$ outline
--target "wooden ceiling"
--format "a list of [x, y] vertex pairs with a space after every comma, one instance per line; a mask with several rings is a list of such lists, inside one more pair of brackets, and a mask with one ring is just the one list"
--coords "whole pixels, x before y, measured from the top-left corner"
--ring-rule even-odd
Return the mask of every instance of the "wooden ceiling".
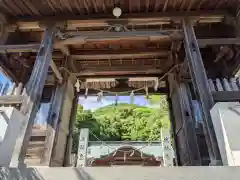
[[111, 14], [114, 7], [119, 6], [123, 11], [123, 13], [155, 12], [185, 11], [210, 10], [229, 9], [231, 10], [236, 8], [238, 4], [238, 0], [30, 0], [2, 0], [0, 4], [1, 9], [3, 13], [20, 19], [23, 17], [36, 17], [47, 16], [68, 15], [85, 15], [89, 16], [96, 15]]
[[[180, 19], [182, 17], [189, 16], [196, 20], [197, 25], [196, 30], [197, 36], [202, 38], [207, 37], [222, 37], [233, 36], [232, 29], [222, 24], [225, 18], [226, 12], [237, 13], [238, 0], [146, 0], [36, 0], [2, 0], [0, 3], [0, 9], [6, 18], [6, 22], [8, 34], [8, 38], [5, 45], [0, 46], [0, 52], [4, 54], [0, 65], [13, 77], [19, 81], [26, 81], [30, 75], [32, 67], [34, 63], [44, 30], [41, 24], [44, 21], [55, 21], [61, 24], [54, 45], [53, 59], [58, 68], [62, 67], [66, 67], [77, 76], [81, 77], [132, 76], [160, 76], [167, 72], [170, 68], [184, 60], [182, 40], [183, 40]], [[124, 14], [119, 18], [115, 18], [112, 14], [113, 7], [120, 7]], [[203, 60], [207, 62], [214, 61], [207, 56]], [[199, 43], [205, 47], [206, 42]], [[206, 54], [212, 54], [208, 50]], [[217, 31], [221, 28], [224, 31]]]

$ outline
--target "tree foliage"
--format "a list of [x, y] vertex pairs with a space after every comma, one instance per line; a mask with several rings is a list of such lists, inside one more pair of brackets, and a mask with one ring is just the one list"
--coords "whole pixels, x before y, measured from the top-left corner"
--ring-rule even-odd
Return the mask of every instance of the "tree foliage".
[[84, 110], [81, 106], [78, 107], [77, 112], [75, 125], [74, 132], [74, 137], [73, 150], [76, 151], [78, 142], [79, 130], [82, 128], [89, 128], [91, 132], [89, 138], [91, 140], [113, 141], [134, 140], [151, 141], [155, 140], [159, 140], [160, 136], [160, 131], [162, 127], [169, 127], [168, 112], [166, 108], [167, 106], [156, 109], [152, 108], [139, 106], [131, 104], [118, 104], [117, 106], [113, 105], [108, 106], [98, 109], [93, 112]]

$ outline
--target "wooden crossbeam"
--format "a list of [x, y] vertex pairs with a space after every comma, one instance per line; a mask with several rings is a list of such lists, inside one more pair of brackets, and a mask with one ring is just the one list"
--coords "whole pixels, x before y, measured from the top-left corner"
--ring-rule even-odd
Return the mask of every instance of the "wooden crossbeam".
[[105, 59], [124, 59], [139, 58], [143, 58], [162, 57], [168, 57], [169, 51], [164, 50], [160, 50], [156, 49], [157, 50], [148, 50], [144, 52], [142, 51], [122, 50], [124, 51], [113, 51], [112, 53], [108, 52], [98, 51], [91, 51], [89, 52], [85, 51], [79, 52], [82, 54], [76, 55], [70, 55], [70, 57], [74, 60], [86, 60]]
[[76, 73], [72, 73], [76, 76], [83, 76], [106, 75], [110, 76], [113, 75], [113, 76], [120, 75], [140, 74], [160, 74], [164, 71], [162, 69], [155, 67], [154, 67], [151, 65], [145, 65], [143, 66], [139, 66], [125, 67], [127, 66], [121, 67], [108, 67], [104, 66], [98, 67], [90, 67], [81, 71], [81, 72]]
[[160, 31], [131, 31], [127, 32], [106, 32], [90, 34], [90, 33], [72, 37], [65, 40], [58, 41], [56, 44], [59, 46], [60, 45], [64, 45], [81, 44], [99, 42], [103, 42], [108, 43], [112, 41], [116, 41], [125, 40], [129, 41], [133, 40], [137, 40], [156, 41], [171, 41], [171, 39], [177, 40], [181, 40], [182, 38], [181, 34], [177, 33], [164, 32], [164, 33]]
[[29, 17], [21, 18], [21, 20], [13, 18], [9, 19], [10, 23], [9, 26], [14, 27], [18, 26], [19, 30], [36, 29], [42, 29], [39, 25], [39, 21], [45, 21], [43, 20], [54, 21], [66, 21], [67, 29], [76, 29], [76, 27], [106, 27], [112, 24], [147, 25], [153, 25], [170, 24], [172, 21], [179, 22], [185, 17], [188, 17], [194, 20], [194, 19], [201, 23], [221, 22], [228, 13], [225, 11], [216, 11], [212, 12], [204, 11], [196, 11], [194, 12], [156, 12], [152, 13], [148, 12], [146, 13], [123, 13], [121, 17], [117, 19], [113, 18], [112, 14], [92, 15], [90, 19], [89, 16], [83, 14], [74, 16], [65, 16], [67, 15], [61, 16]]

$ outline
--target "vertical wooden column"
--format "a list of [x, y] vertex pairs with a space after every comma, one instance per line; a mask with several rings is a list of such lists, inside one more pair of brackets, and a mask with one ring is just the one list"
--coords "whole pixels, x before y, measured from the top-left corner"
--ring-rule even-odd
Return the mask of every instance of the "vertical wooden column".
[[57, 133], [57, 129], [59, 124], [61, 113], [62, 108], [65, 94], [67, 86], [67, 82], [65, 79], [64, 82], [62, 84], [58, 84], [56, 87], [55, 93], [54, 95], [53, 102], [51, 106], [51, 110], [50, 114], [48, 118], [47, 126], [47, 130], [44, 148], [44, 152], [43, 156], [41, 160], [41, 164], [48, 166], [50, 166], [52, 154], [55, 138]]
[[178, 152], [177, 156], [179, 165], [200, 165], [200, 156], [197, 142], [195, 129], [194, 124], [194, 118], [193, 113], [190, 106], [190, 101], [191, 101], [188, 96], [187, 91], [186, 84], [181, 82], [177, 82], [180, 81], [173, 75], [169, 76], [169, 81], [171, 93], [170, 95], [172, 108], [173, 113], [172, 122], [174, 126], [172, 128], [173, 134], [177, 137], [173, 138], [175, 139], [176, 149]]
[[27, 147], [30, 139], [32, 127], [38, 109], [40, 104], [41, 97], [48, 71], [49, 66], [52, 59], [53, 41], [56, 31], [56, 27], [51, 25], [46, 28], [44, 34], [40, 49], [39, 49], [31, 76], [24, 90], [23, 97], [24, 95], [25, 99], [21, 107], [20, 112], [25, 116], [25, 120], [22, 126], [21, 132], [17, 139], [12, 158], [11, 165], [16, 166], [20, 165], [20, 164], [24, 163], [24, 159], [26, 154]]
[[78, 103], [78, 96], [76, 90], [75, 93], [75, 97], [73, 101], [71, 112], [71, 114], [69, 126], [69, 134], [67, 138], [66, 150], [65, 154], [64, 163], [65, 168], [67, 166], [73, 165], [71, 163], [71, 157], [73, 141], [73, 134], [74, 126], [76, 118]]
[[59, 167], [64, 165], [65, 157], [67, 151], [72, 151], [67, 148], [68, 138], [71, 134], [69, 126], [70, 126], [71, 122], [71, 113], [74, 109], [73, 107], [75, 96], [75, 90], [73, 81], [71, 77], [66, 77], [63, 84], [59, 85], [58, 86], [56, 90], [52, 106], [51, 113], [48, 124], [47, 135], [45, 142], [44, 156], [43, 157], [41, 164], [43, 164], [47, 166], [52, 166]]
[[214, 165], [221, 164], [221, 159], [217, 142], [210, 113], [210, 109], [213, 107], [214, 103], [212, 95], [210, 89], [208, 85], [207, 77], [203, 63], [199, 47], [196, 38], [192, 23], [189, 18], [185, 18], [183, 21], [184, 38], [184, 42], [186, 57], [191, 77], [197, 97], [201, 104], [201, 107], [204, 121], [203, 126], [203, 128], [205, 132], [206, 140], [208, 148], [209, 155], [211, 160], [211, 164]]

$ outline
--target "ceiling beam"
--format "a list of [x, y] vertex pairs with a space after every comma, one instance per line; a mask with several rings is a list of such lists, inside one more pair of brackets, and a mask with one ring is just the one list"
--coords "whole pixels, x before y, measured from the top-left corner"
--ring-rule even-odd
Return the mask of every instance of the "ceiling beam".
[[41, 21], [47, 20], [48, 21], [66, 21], [67, 26], [82, 27], [104, 27], [108, 26], [112, 24], [125, 24], [135, 25], [140, 24], [146, 25], [169, 24], [173, 21], [181, 22], [179, 21], [187, 16], [192, 19], [196, 19], [200, 23], [209, 22], [218, 22], [223, 20], [224, 16], [228, 16], [230, 14], [226, 11], [216, 11], [212, 12], [206, 11], [197, 11], [193, 12], [159, 12], [149, 13], [151, 12], [143, 13], [123, 13], [121, 17], [117, 19], [112, 17], [114, 16], [111, 14], [106, 14], [91, 15], [91, 17], [88, 15], [82, 15], [84, 14], [72, 16], [62, 15], [53, 16], [35, 17], [27, 17], [17, 18], [12, 17], [9, 21], [13, 26], [17, 26], [21, 29], [29, 29], [40, 28], [39, 23]]
[[111, 51], [106, 52], [98, 51], [93, 51], [87, 52], [85, 51], [79, 52], [81, 54], [77, 55], [70, 55], [71, 59], [76, 60], [87, 60], [112, 59], [124, 59], [139, 58], [143, 58], [164, 57], [168, 57], [169, 53], [170, 53], [169, 51], [156, 49], [157, 50], [151, 50], [141, 51], [131, 50]]
[[134, 65], [129, 67], [123, 66], [124, 67], [120, 66], [98, 66], [81, 69], [82, 70], [77, 73], [73, 73], [73, 75], [78, 76], [102, 76], [106, 75], [110, 76], [129, 75], [145, 74], [146, 75], [153, 74], [151, 75], [160, 74], [164, 71], [159, 67], [157, 67], [150, 65], [134, 66]]
[[108, 43], [114, 41], [119, 41], [124, 40], [128, 41], [135, 40], [157, 41], [167, 41], [176, 40], [180, 40], [183, 38], [181, 34], [179, 31], [173, 32], [175, 31], [169, 31], [169, 32], [158, 30], [160, 31], [137, 31], [117, 32], [108, 32], [92, 33], [84, 34], [77, 36], [71, 37], [67, 39], [63, 40], [60, 40], [55, 43], [58, 45], [64, 45], [83, 44], [88, 43], [103, 42]]

